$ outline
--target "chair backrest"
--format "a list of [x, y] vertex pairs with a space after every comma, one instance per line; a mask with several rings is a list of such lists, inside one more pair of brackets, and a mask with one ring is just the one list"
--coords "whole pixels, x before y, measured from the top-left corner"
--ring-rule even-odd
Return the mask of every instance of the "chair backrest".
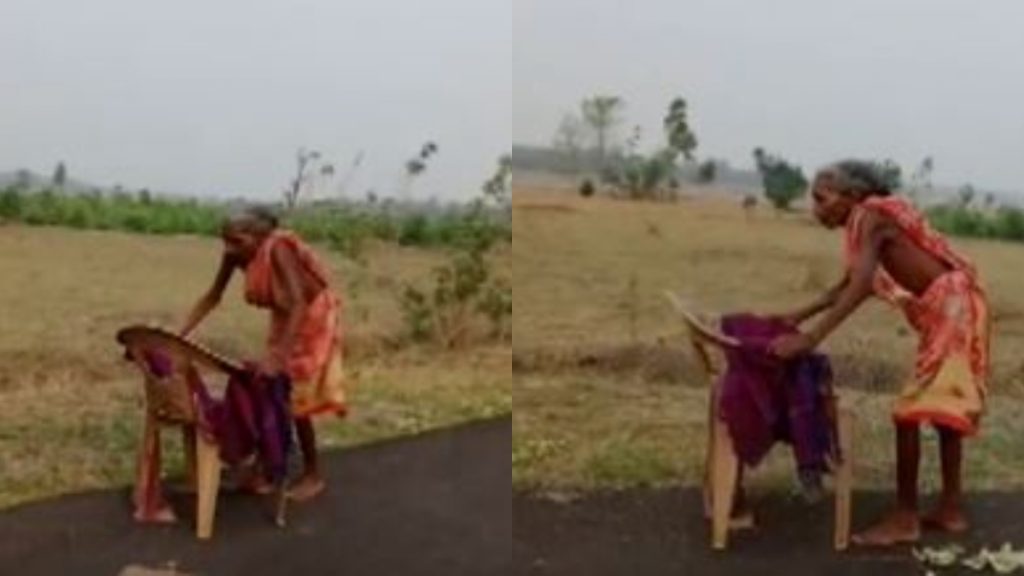
[[117, 340], [126, 348], [126, 356], [134, 362], [144, 374], [147, 409], [160, 421], [171, 423], [189, 424], [197, 421], [197, 410], [194, 394], [204, 384], [197, 369], [201, 367], [220, 373], [231, 374], [239, 373], [244, 369], [237, 363], [164, 329], [144, 326], [131, 326], [117, 332]]
[[722, 333], [717, 327], [711, 326], [709, 321], [705, 320], [699, 315], [688, 308], [678, 296], [667, 290], [664, 295], [686, 326], [695, 355], [707, 377], [712, 381], [721, 374], [724, 366], [723, 349], [739, 346], [739, 342], [735, 339]]

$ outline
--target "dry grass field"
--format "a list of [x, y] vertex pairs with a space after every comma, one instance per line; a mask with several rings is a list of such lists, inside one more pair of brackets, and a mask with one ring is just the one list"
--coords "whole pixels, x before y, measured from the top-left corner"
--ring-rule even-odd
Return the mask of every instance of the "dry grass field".
[[[123, 362], [113, 336], [117, 329], [129, 323], [152, 322], [177, 327], [195, 299], [208, 287], [218, 261], [220, 245], [214, 240], [189, 237], [158, 237], [0, 225], [0, 506], [61, 493], [130, 483], [141, 416], [141, 378], [133, 367]], [[338, 286], [344, 287], [350, 352], [347, 368], [353, 376], [352, 413], [347, 420], [322, 420], [326, 446], [345, 446], [511, 411], [512, 378], [510, 345], [478, 345], [454, 353], [401, 344], [402, 322], [396, 298], [403, 282], [427, 280], [430, 268], [442, 259], [439, 253], [375, 245], [368, 250], [366, 268], [322, 250]], [[216, 349], [242, 358], [259, 355], [266, 317], [243, 304], [237, 278], [223, 304], [199, 330], [196, 338]], [[172, 457], [180, 453], [177, 436], [167, 440]], [[498, 256], [498, 270], [507, 275], [507, 256]]]
[[[671, 204], [637, 203], [520, 188], [514, 190], [512, 283], [518, 304], [513, 319], [514, 425], [513, 480], [518, 487], [562, 494], [586, 489], [698, 482], [702, 465], [706, 412], [705, 384], [687, 352], [682, 330], [660, 293], [673, 289], [707, 312], [776, 312], [807, 301], [829, 285], [839, 273], [840, 236], [820, 228], [804, 214], [778, 216], [765, 209], [748, 220], [737, 202], [702, 198]], [[1024, 489], [1024, 360], [1019, 353], [1024, 347], [1024, 245], [957, 240], [962, 250], [976, 259], [988, 287], [995, 314], [994, 378], [989, 408], [980, 437], [967, 443], [967, 484], [970, 489]], [[894, 392], [909, 373], [915, 341], [897, 312], [873, 303], [857, 313], [825, 346], [836, 368], [838, 390], [859, 413], [857, 486], [892, 488], [893, 435], [887, 406]], [[765, 466], [752, 474], [752, 489], [784, 490], [795, 483], [790, 451], [777, 448]], [[935, 483], [934, 434], [928, 433], [922, 480]]]

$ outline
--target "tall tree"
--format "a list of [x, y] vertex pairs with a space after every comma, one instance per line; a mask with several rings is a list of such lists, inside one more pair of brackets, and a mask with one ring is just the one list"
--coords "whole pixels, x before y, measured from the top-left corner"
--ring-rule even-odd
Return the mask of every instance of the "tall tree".
[[291, 211], [297, 206], [299, 198], [304, 189], [318, 176], [327, 177], [333, 175], [334, 170], [333, 165], [326, 163], [321, 163], [322, 157], [321, 152], [300, 148], [296, 154], [296, 172], [289, 185], [283, 192], [286, 210]]
[[569, 154], [575, 160], [585, 144], [585, 125], [582, 119], [574, 113], [567, 113], [562, 117], [553, 139], [553, 145], [555, 149], [563, 151]]
[[671, 102], [663, 122], [669, 148], [682, 155], [688, 160], [692, 160], [694, 151], [697, 146], [697, 139], [689, 125], [687, 117], [687, 104], [684, 98], [678, 97]]
[[63, 189], [67, 180], [67, 170], [64, 162], [59, 162], [54, 171], [52, 178], [52, 184], [59, 189]]
[[971, 205], [975, 198], [977, 193], [975, 188], [972, 184], [968, 183], [960, 187], [958, 191], [958, 198], [961, 208], [967, 208]]
[[15, 185], [19, 188], [26, 189], [30, 187], [32, 183], [32, 174], [29, 170], [25, 169], [18, 169], [15, 174]]
[[922, 194], [930, 194], [933, 188], [932, 181], [932, 176], [934, 169], [934, 159], [930, 156], [926, 156], [911, 175], [908, 193], [912, 200], [918, 201]]
[[433, 157], [438, 152], [439, 148], [435, 142], [428, 141], [422, 145], [418, 154], [405, 163], [405, 176], [403, 180], [401, 193], [403, 197], [409, 194], [414, 179], [422, 174], [427, 168], [429, 159]]
[[626, 103], [618, 96], [597, 95], [586, 99], [581, 104], [581, 111], [583, 120], [594, 132], [599, 157], [602, 167], [606, 163], [610, 137], [613, 129], [621, 120], [621, 113]]
[[756, 167], [761, 176], [766, 198], [779, 210], [788, 210], [791, 204], [805, 193], [808, 182], [800, 167], [789, 163], [780, 157], [769, 154], [762, 148], [758, 147], [753, 152]]

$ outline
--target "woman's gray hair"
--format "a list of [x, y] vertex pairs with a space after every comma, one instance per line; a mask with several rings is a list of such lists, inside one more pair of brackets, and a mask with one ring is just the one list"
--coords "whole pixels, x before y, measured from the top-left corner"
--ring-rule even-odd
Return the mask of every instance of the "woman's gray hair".
[[268, 234], [276, 229], [279, 224], [279, 220], [273, 210], [264, 206], [248, 206], [227, 216], [222, 225], [222, 232], [233, 231], [255, 234]]
[[825, 184], [840, 194], [861, 199], [871, 196], [889, 196], [893, 192], [889, 184], [879, 172], [879, 168], [873, 162], [851, 159], [837, 162], [827, 166], [818, 171], [815, 178], [815, 185]]

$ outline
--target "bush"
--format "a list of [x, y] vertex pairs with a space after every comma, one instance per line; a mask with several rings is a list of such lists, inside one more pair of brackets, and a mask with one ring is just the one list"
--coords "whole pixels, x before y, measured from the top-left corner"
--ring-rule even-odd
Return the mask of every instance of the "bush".
[[[376, 204], [370, 207], [333, 205], [301, 208], [288, 215], [284, 223], [310, 242], [325, 242], [347, 255], [358, 258], [366, 241], [370, 238], [412, 246], [432, 247], [439, 246], [461, 247], [488, 246], [499, 239], [511, 239], [510, 220], [498, 217], [479, 200], [468, 205], [436, 214], [413, 212], [395, 214], [389, 203]], [[0, 190], [0, 218], [32, 225], [50, 225], [84, 229], [120, 230], [138, 233], [167, 235], [174, 234], [217, 235], [226, 210], [223, 205], [199, 202], [193, 199], [171, 199], [155, 197], [145, 190], [136, 195], [121, 192], [109, 196], [96, 192], [85, 195], [70, 195], [49, 190], [30, 193], [16, 186]]]
[[781, 210], [788, 210], [791, 204], [805, 194], [808, 182], [799, 166], [791, 165], [780, 157], [768, 154], [762, 148], [758, 148], [753, 153], [757, 169], [761, 176], [765, 195], [775, 208]]
[[413, 245], [427, 245], [432, 244], [431, 239], [431, 226], [426, 216], [421, 214], [416, 214], [404, 221], [401, 225], [398, 240], [399, 244], [404, 246]]
[[434, 269], [432, 274], [433, 284], [425, 290], [408, 284], [401, 294], [399, 303], [409, 335], [414, 340], [432, 340], [448, 348], [454, 348], [464, 344], [470, 333], [474, 319], [479, 315], [491, 322], [491, 338], [504, 339], [508, 337], [507, 320], [511, 315], [511, 290], [503, 280], [492, 278], [492, 270], [483, 249], [473, 248], [456, 252], [447, 263]]
[[1024, 241], [1024, 211], [1014, 207], [1002, 207], [994, 213], [986, 213], [960, 205], [944, 205], [934, 207], [927, 210], [928, 219], [936, 229], [949, 234], [959, 236], [1000, 239], [1019, 242]]

